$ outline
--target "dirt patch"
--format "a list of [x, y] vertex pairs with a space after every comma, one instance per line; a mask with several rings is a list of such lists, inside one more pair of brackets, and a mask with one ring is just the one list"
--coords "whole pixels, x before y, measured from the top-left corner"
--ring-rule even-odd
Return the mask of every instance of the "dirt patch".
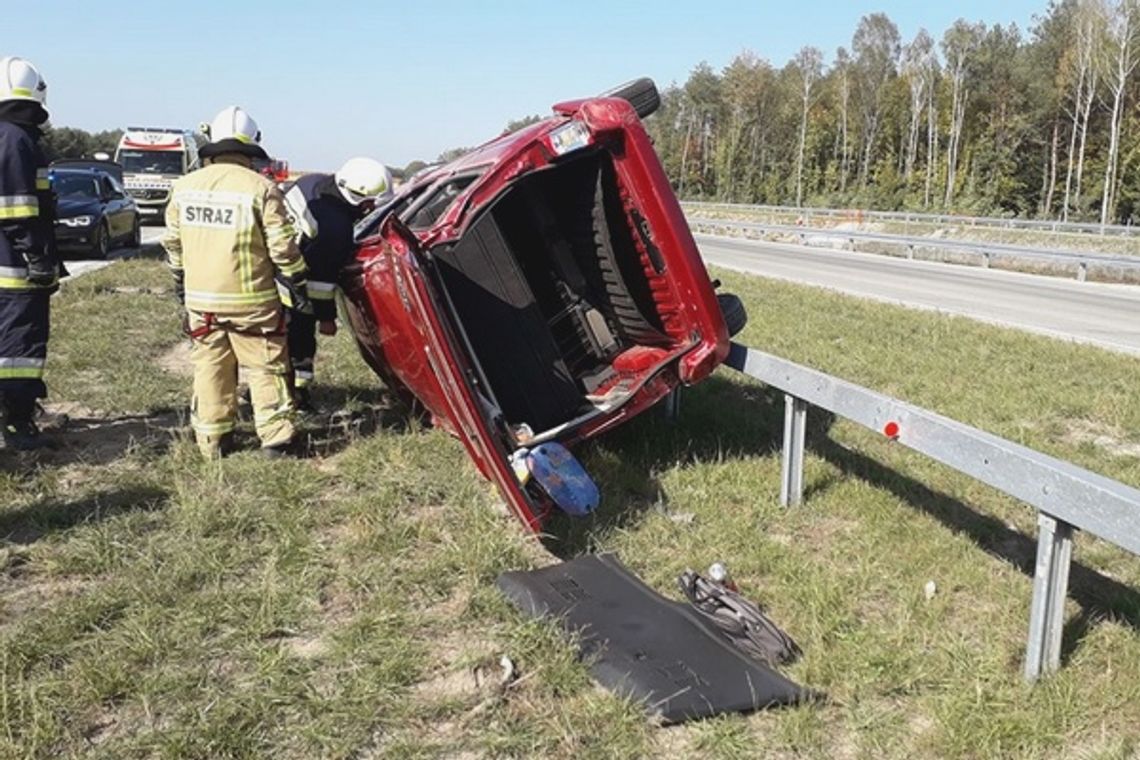
[[1124, 431], [1118, 428], [1100, 426], [1085, 420], [1073, 420], [1068, 425], [1068, 431], [1061, 440], [1071, 445], [1077, 445], [1090, 444], [1115, 456], [1120, 456], [1140, 458], [1140, 442], [1133, 442], [1126, 440], [1126, 435]]
[[191, 360], [191, 344], [187, 339], [178, 342], [156, 360], [157, 365], [163, 370], [174, 375], [186, 377], [193, 377], [193, 368]]
[[161, 451], [168, 447], [177, 431], [185, 425], [181, 415], [173, 410], [147, 414], [105, 415], [76, 404], [60, 403], [45, 406], [45, 416], [41, 423], [45, 444], [44, 448], [30, 454], [39, 462], [56, 466], [75, 465], [101, 466], [114, 462], [129, 452], [140, 448]]

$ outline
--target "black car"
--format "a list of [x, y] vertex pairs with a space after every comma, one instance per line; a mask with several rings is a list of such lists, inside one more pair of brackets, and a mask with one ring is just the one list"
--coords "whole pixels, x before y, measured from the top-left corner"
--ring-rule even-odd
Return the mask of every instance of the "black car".
[[57, 197], [57, 218], [55, 224], [57, 246], [61, 252], [80, 252], [96, 258], [106, 258], [111, 249], [117, 245], [137, 247], [141, 244], [140, 219], [137, 205], [114, 176], [105, 170], [90, 168], [75, 168], [54, 166], [50, 172], [51, 186]]

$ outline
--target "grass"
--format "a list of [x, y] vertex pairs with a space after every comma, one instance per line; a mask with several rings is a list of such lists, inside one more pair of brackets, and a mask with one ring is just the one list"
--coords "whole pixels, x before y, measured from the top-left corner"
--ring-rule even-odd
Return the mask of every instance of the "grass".
[[[181, 423], [190, 381], [169, 358], [179, 339], [160, 264], [123, 262], [67, 285], [57, 299], [48, 384], [75, 417], [55, 450], [32, 456], [0, 455], [0, 757], [821, 757], [1130, 757], [1140, 749], [1140, 561], [1111, 547], [1079, 536], [1061, 673], [1031, 689], [1021, 683], [1035, 533], [1028, 508], [843, 421], [812, 414], [806, 505], [791, 511], [778, 507], [780, 396], [724, 371], [686, 394], [678, 425], [648, 413], [580, 452], [604, 491], [604, 507], [588, 521], [555, 521], [545, 545], [526, 539], [454, 440], [390, 409], [346, 334], [322, 343], [318, 402], [356, 409], [359, 425], [319, 427], [321, 457], [278, 464], [245, 452], [219, 463], [201, 462]], [[744, 342], [917, 403], [1139, 486], [1140, 396], [1135, 390], [1138, 360], [956, 319], [858, 301], [837, 294], [716, 272], [750, 307]], [[637, 707], [598, 689], [552, 626], [523, 619], [494, 591], [493, 580], [503, 570], [537, 566], [587, 550], [615, 551], [650, 583], [671, 596], [676, 573], [724, 559], [749, 596], [766, 604], [807, 653], [788, 675], [830, 695], [825, 703], [666, 729], [650, 727]], [[504, 693], [477, 685], [471, 673], [494, 667], [502, 653], [511, 656], [523, 678]], [[922, 590], [929, 579], [939, 590], [929, 601]]]

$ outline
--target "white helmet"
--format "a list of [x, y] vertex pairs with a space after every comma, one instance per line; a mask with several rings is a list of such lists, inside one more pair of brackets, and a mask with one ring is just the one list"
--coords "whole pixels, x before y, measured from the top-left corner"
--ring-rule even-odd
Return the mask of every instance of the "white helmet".
[[208, 135], [211, 142], [219, 142], [224, 139], [234, 139], [246, 144], [259, 144], [261, 136], [257, 123], [241, 108], [237, 106], [229, 106], [217, 114], [210, 124]]
[[265, 151], [260, 147], [261, 133], [257, 124], [244, 109], [237, 106], [229, 106], [218, 113], [204, 130], [210, 142], [200, 150], [200, 155], [209, 158], [222, 153], [232, 152], [241, 153], [256, 158], [267, 158]]
[[46, 105], [46, 83], [36, 68], [30, 62], [18, 57], [2, 57], [0, 61], [0, 102], [21, 100], [35, 102], [42, 106]]
[[335, 174], [336, 185], [344, 198], [353, 205], [358, 205], [368, 198], [374, 198], [378, 206], [386, 203], [392, 196], [392, 177], [390, 171], [380, 162], [370, 158], [356, 157], [347, 161]]

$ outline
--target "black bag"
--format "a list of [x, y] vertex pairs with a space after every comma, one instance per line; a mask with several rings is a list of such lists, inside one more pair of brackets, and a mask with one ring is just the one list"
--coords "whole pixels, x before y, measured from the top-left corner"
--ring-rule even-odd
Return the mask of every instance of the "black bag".
[[803, 652], [790, 636], [782, 631], [757, 605], [722, 585], [706, 579], [691, 569], [679, 575], [678, 585], [695, 609], [699, 612], [736, 646], [751, 656], [771, 666], [784, 665], [794, 662]]

